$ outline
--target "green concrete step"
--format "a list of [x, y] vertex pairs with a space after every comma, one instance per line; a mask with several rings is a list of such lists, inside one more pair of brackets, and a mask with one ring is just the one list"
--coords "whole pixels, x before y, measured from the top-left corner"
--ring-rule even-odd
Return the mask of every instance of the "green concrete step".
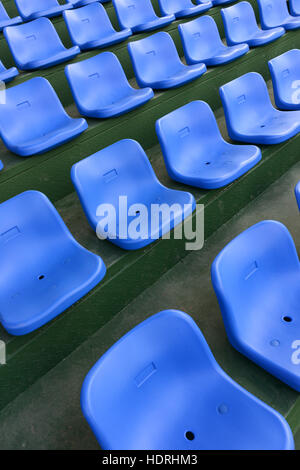
[[[6, 404], [61, 360], [107, 322], [138, 295], [160, 278], [163, 274], [189, 253], [185, 249], [185, 240], [159, 240], [144, 249], [134, 252], [126, 252], [106, 241], [99, 241], [96, 236], [89, 227], [75, 193], [72, 193], [57, 202], [56, 206], [75, 238], [88, 249], [100, 255], [108, 266], [107, 275], [102, 283], [89, 294], [57, 318], [38, 330], [24, 337], [11, 337], [0, 327], [0, 339], [6, 342], [8, 356], [6, 365], [0, 368], [0, 408]], [[198, 203], [205, 204], [205, 239], [209, 237], [221, 226], [283, 174], [299, 159], [298, 154], [300, 134], [287, 142], [276, 146], [262, 147], [263, 160], [246, 174], [225, 188], [211, 191], [200, 190], [172, 182], [167, 175], [159, 147], [155, 146], [148, 152], [154, 168], [160, 180], [169, 187], [192, 191]], [[224, 136], [226, 136], [224, 118], [221, 112], [218, 122]]]
[[[72, 187], [69, 175], [72, 164], [110, 144], [122, 138], [132, 138], [138, 140], [146, 150], [158, 144], [155, 132], [155, 121], [160, 117], [194, 99], [202, 99], [208, 102], [214, 110], [220, 108], [221, 104], [218, 90], [221, 85], [245, 73], [252, 71], [260, 72], [265, 78], [269, 80], [268, 60], [296, 46], [300, 36], [300, 30], [290, 32], [275, 42], [260, 48], [253, 49], [245, 56], [230, 64], [216, 68], [209, 68], [207, 73], [196, 81], [179, 88], [154, 94], [155, 98], [142, 107], [118, 118], [103, 120], [88, 119], [89, 127], [81, 136], [64, 145], [44, 154], [26, 158], [18, 157], [7, 150], [1, 142], [0, 147], [0, 158], [3, 162], [5, 167], [0, 174], [0, 203], [26, 189], [36, 189], [46, 193], [52, 200], [56, 201], [66, 196], [72, 191]], [[70, 105], [67, 109], [72, 116], [79, 116], [74, 105]], [[58, 86], [58, 80], [53, 67], [53, 73], [56, 79], [49, 79], [54, 86]], [[66, 91], [67, 84], [60, 83], [60, 87]]]
[[[171, 308], [181, 309], [192, 316], [202, 331], [216, 359], [224, 370], [235, 380], [253, 394], [267, 403], [285, 416], [292, 428], [299, 451], [300, 449], [300, 395], [282, 383], [233, 349], [227, 339], [219, 307], [210, 280], [210, 266], [216, 255], [231, 239], [250, 226], [264, 219], [275, 219], [285, 224], [291, 232], [300, 254], [299, 214], [293, 192], [294, 185], [300, 178], [300, 163], [297, 163], [264, 192], [233, 217], [210, 237], [201, 251], [190, 253], [167, 272], [156, 282], [101, 328], [63, 361], [41, 378], [0, 412], [0, 449], [100, 449], [81, 412], [79, 400], [81, 387], [84, 377], [96, 361], [123, 335], [142, 321], [161, 310]], [[95, 316], [102, 316], [103, 310], [95, 305]], [[283, 150], [280, 157], [285, 160], [286, 154]], [[68, 342], [68, 332], [64, 331]]]

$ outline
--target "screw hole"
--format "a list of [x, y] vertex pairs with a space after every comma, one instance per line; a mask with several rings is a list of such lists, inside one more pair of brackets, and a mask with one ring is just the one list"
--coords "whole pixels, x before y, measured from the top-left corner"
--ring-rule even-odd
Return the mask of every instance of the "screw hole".
[[185, 434], [186, 440], [187, 438], [190, 442], [191, 441], [195, 439], [195, 436], [193, 432], [189, 431], [188, 430]]
[[210, 162], [205, 162], [206, 165], [210, 165], [212, 163]]
[[292, 318], [289, 316], [285, 316], [284, 315], [283, 320], [288, 323], [292, 322]]
[[40, 275], [38, 278], [40, 280], [42, 280], [46, 277], [44, 275]]

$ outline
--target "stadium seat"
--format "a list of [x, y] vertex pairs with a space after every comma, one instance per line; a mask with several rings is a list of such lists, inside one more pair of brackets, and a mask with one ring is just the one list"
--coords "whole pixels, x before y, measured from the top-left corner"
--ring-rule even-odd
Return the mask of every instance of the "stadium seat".
[[4, 167], [2, 162], [0, 159], [0, 171], [3, 170]]
[[299, 209], [300, 211], [300, 181], [299, 181], [296, 186], [295, 189], [295, 194], [297, 202]]
[[216, 258], [212, 266], [212, 281], [221, 309], [228, 337], [232, 345], [241, 353], [291, 387], [300, 392], [300, 368], [293, 363], [293, 345], [295, 340], [299, 340], [300, 265], [298, 255], [292, 238], [286, 227], [277, 221], [265, 220], [251, 227], [242, 233], [227, 245]]
[[0, 135], [7, 148], [13, 152], [21, 156], [27, 156], [44, 152], [56, 147], [80, 134], [87, 128], [87, 122], [83, 119], [74, 119], [68, 116], [54, 90], [46, 78], [36, 77], [15, 86], [6, 89], [6, 101], [0, 105]]
[[19, 73], [16, 67], [12, 67], [8, 69], [5, 67], [1, 60], [0, 61], [0, 81], [2, 81], [6, 83], [10, 81], [19, 74]]
[[268, 91], [267, 85], [262, 76], [254, 72], [250, 72], [224, 85], [220, 89], [220, 93], [225, 113], [226, 121], [229, 135], [232, 139], [245, 142], [261, 144], [276, 144], [287, 140], [300, 132], [300, 111], [280, 111], [273, 107]]
[[81, 406], [84, 414], [102, 448], [112, 450], [241, 450], [294, 449], [293, 435], [289, 426], [284, 417], [241, 387], [224, 372], [216, 361], [201, 331], [190, 316], [178, 310], [165, 310], [149, 318], [137, 326], [111, 347], [89, 372], [84, 381], [81, 393]]
[[105, 9], [100, 3], [96, 2], [78, 9], [64, 11], [63, 15], [73, 44], [79, 46], [81, 50], [85, 50], [95, 48], [107, 46], [123, 41], [133, 34], [129, 28], [117, 32], [113, 27]]
[[196, 79], [205, 73], [206, 69], [205, 64], [201, 63], [193, 65], [186, 65], [181, 61], [174, 43], [170, 35], [165, 32], [159, 32], [145, 38], [128, 44], [128, 50], [131, 57], [136, 78], [140, 87], [150, 87], [156, 89], [164, 89], [177, 87]]
[[251, 47], [262, 46], [275, 40], [285, 34], [285, 29], [281, 27], [270, 29], [272, 30], [265, 31], [259, 28], [257, 24], [254, 11], [250, 3], [243, 1], [220, 11], [223, 19], [226, 38], [228, 45], [233, 46], [242, 43], [246, 43]]
[[164, 15], [175, 15], [176, 18], [188, 17], [189, 16], [194, 16], [207, 11], [212, 7], [212, 2], [208, 1], [196, 0], [197, 6], [190, 0], [158, 0], [159, 5], [161, 10]]
[[12, 18], [8, 15], [6, 10], [4, 6], [3, 5], [2, 1], [0, 1], [0, 31], [2, 31], [4, 27], [18, 24], [22, 22], [22, 18], [19, 16]]
[[203, 16], [194, 20], [179, 25], [179, 31], [183, 45], [184, 52], [187, 63], [191, 65], [200, 62], [204, 62], [208, 67], [230, 62], [247, 53], [250, 50], [248, 44], [240, 44], [233, 46], [226, 46], [222, 41], [216, 24], [214, 20], [211, 16]]
[[264, 29], [267, 29], [275, 27], [284, 27], [286, 30], [290, 30], [300, 28], [300, 18], [295, 17], [290, 15], [287, 4], [287, 0], [257, 0], [258, 5], [260, 14], [261, 24]]
[[35, 20], [21, 25], [4, 28], [4, 35], [7, 41], [15, 62], [19, 69], [24, 70], [28, 70], [41, 69], [49, 67], [71, 59], [80, 53], [79, 47], [75, 46], [68, 49], [64, 46], [59, 37], [54, 26], [48, 18], [39, 18]]
[[101, 258], [83, 248], [73, 237], [54, 207], [45, 195], [37, 191], [26, 191], [0, 204], [0, 250], [3, 269], [0, 276], [1, 294], [1, 306], [0, 321], [5, 329], [12, 335], [23, 335], [29, 333], [45, 324], [64, 311], [86, 294], [101, 281], [105, 274], [106, 268]]
[[300, 49], [293, 49], [269, 61], [269, 66], [272, 78], [273, 84], [275, 103], [278, 108], [289, 110], [300, 110]]
[[16, 5], [20, 14], [24, 20], [29, 21], [41, 17], [52, 17], [60, 15], [65, 9], [73, 8], [70, 3], [61, 4], [56, 0], [15, 0]]
[[289, 7], [290, 11], [293, 16], [300, 16], [300, 0], [289, 0]]
[[220, 132], [214, 115], [208, 104], [202, 101], [193, 101], [163, 117], [156, 122], [156, 129], [162, 149], [167, 170], [171, 178], [182, 183], [206, 189], [212, 189], [225, 186], [245, 173], [261, 160], [261, 152], [258, 147], [250, 145], [233, 145], [225, 141]]
[[154, 95], [152, 88], [138, 89], [133, 88], [129, 83], [121, 65], [116, 55], [110, 52], [105, 52], [83, 61], [68, 65], [65, 70], [68, 81], [72, 91], [73, 96], [79, 111], [82, 115], [97, 118], [102, 118], [115, 117], [134, 109], [150, 100]]
[[[106, 238], [123, 249], [132, 250], [143, 248], [171, 230], [195, 209], [195, 201], [193, 196], [186, 192], [168, 189], [159, 182], [142, 147], [134, 140], [126, 139], [115, 143], [75, 164], [72, 168], [71, 177], [89, 223], [100, 239]], [[159, 208], [161, 204], [173, 209], [155, 217], [154, 210]], [[106, 217], [107, 206], [109, 206], [108, 213]]]
[[113, 0], [113, 4], [120, 24], [123, 28], [130, 28], [133, 32], [150, 31], [166, 26], [175, 20], [175, 16], [171, 14], [161, 17], [157, 16], [152, 5], [151, 0]]

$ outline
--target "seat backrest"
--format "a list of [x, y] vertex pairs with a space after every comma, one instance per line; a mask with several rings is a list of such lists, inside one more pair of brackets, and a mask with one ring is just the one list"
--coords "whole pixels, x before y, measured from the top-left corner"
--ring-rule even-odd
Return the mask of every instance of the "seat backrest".
[[214, 261], [212, 267], [212, 282], [220, 304], [226, 326], [230, 320], [230, 328], [233, 335], [240, 330], [243, 336], [247, 335], [249, 325], [253, 324], [253, 315], [268, 301], [267, 296], [271, 295], [272, 299], [276, 299], [275, 293], [282, 291], [282, 283], [285, 277], [289, 278], [289, 273], [296, 272], [300, 275], [300, 265], [296, 249], [292, 238], [286, 227], [279, 222], [267, 220], [259, 223], [244, 231], [227, 245], [219, 254]]
[[69, 33], [74, 44], [82, 44], [89, 40], [97, 39], [108, 34], [111, 34], [114, 30], [106, 11], [102, 4], [95, 2], [76, 9], [66, 10], [63, 12], [63, 16], [68, 28]]
[[139, 143], [133, 140], [126, 139], [117, 142], [73, 165], [71, 173], [71, 178], [90, 224], [92, 228], [96, 230], [99, 218], [96, 214], [98, 205], [107, 203], [113, 205], [117, 214], [119, 209], [119, 196], [127, 196], [129, 205], [136, 203], [143, 203], [144, 199], [144, 195], [157, 179], [148, 158]]
[[22, 16], [28, 16], [33, 13], [42, 11], [50, 9], [59, 6], [59, 4], [57, 0], [29, 0], [31, 1], [25, 0], [15, 0], [16, 5], [19, 11]]
[[270, 28], [276, 26], [280, 24], [289, 17], [289, 13], [287, 4], [287, 0], [257, 0], [258, 4], [261, 21], [263, 28]]
[[3, 5], [2, 1], [0, 1], [0, 21], [5, 21], [10, 19], [9, 15], [8, 15], [6, 10], [4, 6]]
[[205, 15], [207, 16], [202, 16], [193, 20], [179, 25], [179, 31], [183, 42], [184, 48], [188, 55], [198, 57], [208, 57], [210, 53], [213, 53], [216, 48], [223, 44], [221, 40], [217, 26], [214, 20], [211, 16]]
[[34, 58], [43, 59], [48, 57], [57, 52], [61, 51], [64, 47], [50, 19], [43, 17], [29, 22], [14, 26], [9, 27], [4, 29], [4, 34], [14, 55], [23, 63], [30, 61]]
[[166, 14], [173, 14], [176, 12], [186, 9], [190, 8], [195, 7], [191, 0], [159, 0], [159, 3], [162, 11]]
[[128, 43], [128, 48], [137, 76], [138, 74], [141, 78], [145, 77], [148, 80], [152, 78], [155, 79], [157, 76], [157, 69], [161, 73], [172, 74], [172, 71], [176, 69], [181, 62], [175, 45], [170, 35], [165, 32], [159, 32], [140, 40]]
[[281, 96], [286, 96], [289, 101], [291, 98], [294, 103], [300, 103], [300, 49], [294, 49], [284, 53], [279, 56], [274, 58], [269, 61], [269, 66], [272, 78], [275, 95], [276, 96], [278, 91]]
[[223, 141], [213, 113], [208, 104], [202, 101], [193, 101], [160, 118], [156, 123], [156, 129], [166, 162], [167, 166], [169, 161], [173, 169], [180, 169], [181, 165], [184, 165], [189, 162], [194, 162], [198, 167], [202, 158], [204, 163], [210, 164], [210, 152], [212, 148], [216, 148], [219, 142]]
[[0, 132], [4, 141], [19, 142], [23, 142], [29, 139], [39, 138], [47, 131], [55, 130], [61, 124], [65, 122], [68, 117], [59, 99], [50, 83], [44, 78], [40, 77], [36, 77], [15, 86], [6, 89], [6, 98], [5, 103], [0, 103]]
[[257, 126], [261, 122], [263, 123], [269, 114], [270, 115], [274, 111], [268, 91], [266, 83], [261, 75], [255, 72], [250, 72], [220, 87], [220, 94], [226, 118], [227, 124], [230, 122], [233, 128], [238, 129], [246, 129]]
[[237, 42], [242, 41], [249, 36], [254, 32], [257, 31], [258, 27], [254, 11], [250, 3], [245, 1], [241, 2], [237, 4], [221, 10], [221, 13], [224, 24], [225, 32], [227, 40], [231, 40]]
[[110, 52], [104, 52], [85, 60], [67, 65], [65, 71], [69, 82], [72, 89], [79, 98], [80, 101], [88, 103], [92, 106], [94, 101], [106, 103], [117, 101], [125, 94], [130, 86], [124, 71], [116, 55]]
[[156, 18], [156, 14], [152, 5], [151, 0], [113, 0], [113, 4], [119, 21], [123, 28], [131, 28], [146, 22], [151, 21]]
[[[213, 382], [219, 367], [216, 363], [202, 334], [191, 318], [182, 312], [171, 310], [158, 313], [139, 325], [120, 340], [103, 356], [89, 373], [84, 382], [81, 395], [81, 402], [84, 413], [90, 423], [103, 449], [180, 449], [195, 448], [185, 435], [193, 425], [195, 420], [193, 416], [201, 402], [201, 389]], [[202, 422], [198, 422], [198, 427], [205, 427], [204, 416]], [[198, 395], [197, 406], [194, 401]]]
[[[16, 283], [18, 276], [24, 274], [24, 269], [28, 266], [33, 271], [36, 264], [36, 274], [39, 275], [43, 258], [59, 251], [57, 250], [63, 250], [64, 241], [69, 240], [72, 236], [58, 213], [47, 197], [43, 194], [37, 191], [26, 191], [0, 204], [0, 249], [1, 263], [6, 276], [0, 278], [1, 287], [0, 291], [7, 297], [8, 289], [12, 288], [16, 291]], [[19, 262], [14, 262], [12, 270], [12, 260], [19, 260]]]
[[289, 4], [290, 10], [293, 15], [300, 15], [300, 0], [289, 0]]

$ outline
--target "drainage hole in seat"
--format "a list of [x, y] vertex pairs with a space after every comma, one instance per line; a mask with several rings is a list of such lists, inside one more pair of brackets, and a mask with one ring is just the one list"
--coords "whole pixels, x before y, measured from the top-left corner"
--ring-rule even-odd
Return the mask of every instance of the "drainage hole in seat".
[[288, 316], [284, 316], [283, 319], [285, 322], [289, 323], [293, 321], [292, 317]]
[[195, 439], [195, 436], [193, 432], [189, 431], [188, 430], [185, 434], [186, 440], [187, 438], [190, 442], [191, 441]]
[[40, 275], [38, 278], [40, 280], [42, 280], [46, 277], [44, 275]]

